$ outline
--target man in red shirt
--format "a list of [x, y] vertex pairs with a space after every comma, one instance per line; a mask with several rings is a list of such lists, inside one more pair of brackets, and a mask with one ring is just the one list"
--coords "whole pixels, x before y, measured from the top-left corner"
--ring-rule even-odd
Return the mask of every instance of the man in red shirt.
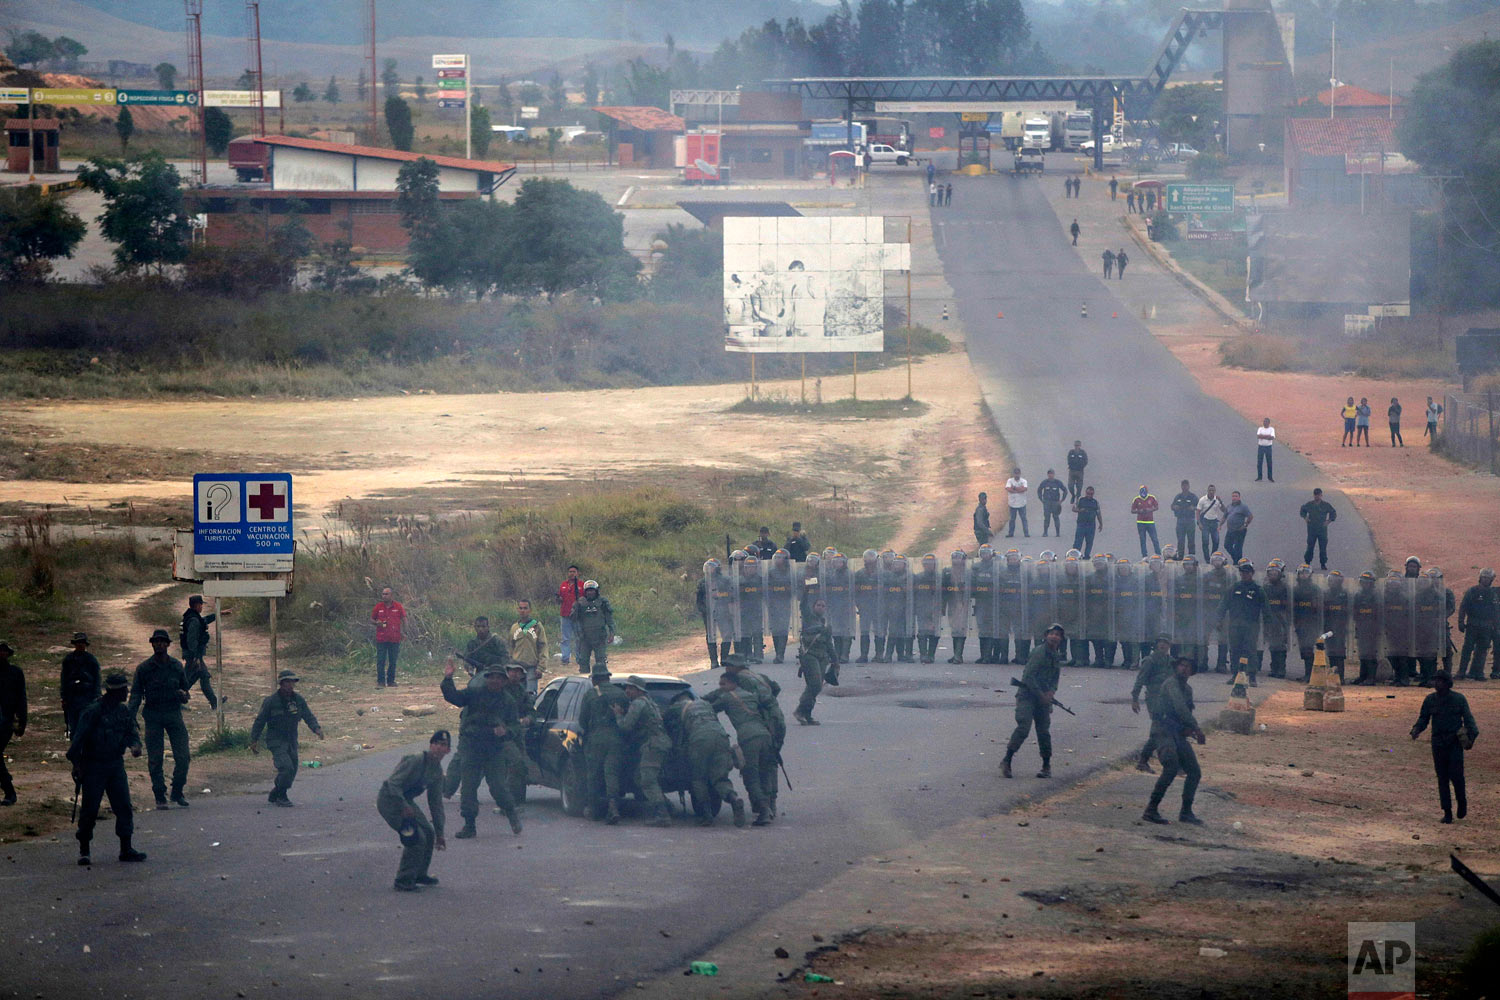
[[407, 613], [403, 605], [394, 600], [392, 588], [386, 587], [382, 590], [381, 601], [372, 609], [371, 618], [376, 624], [375, 638], [378, 687], [396, 686], [395, 668], [402, 636], [402, 627]]
[[560, 638], [561, 663], [565, 665], [571, 662], [574, 639], [574, 631], [571, 615], [574, 603], [582, 596], [583, 590], [579, 567], [571, 564], [567, 570], [567, 578], [559, 585], [557, 597], [560, 607], [559, 611], [561, 619]]
[[1154, 517], [1159, 505], [1158, 501], [1144, 485], [1139, 488], [1137, 497], [1132, 500], [1131, 509], [1136, 521], [1142, 558], [1148, 558], [1147, 540], [1149, 536], [1156, 555], [1161, 556]]

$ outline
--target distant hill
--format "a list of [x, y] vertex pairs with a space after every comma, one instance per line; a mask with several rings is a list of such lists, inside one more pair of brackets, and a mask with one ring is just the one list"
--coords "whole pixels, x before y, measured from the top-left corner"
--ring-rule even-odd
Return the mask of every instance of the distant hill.
[[[482, 38], [531, 37], [659, 43], [669, 32], [682, 45], [711, 46], [769, 18], [801, 17], [822, 19], [828, 8], [805, 0], [438, 0], [378, 0], [379, 40], [424, 35]], [[364, 34], [364, 0], [264, 0], [260, 7], [263, 38], [289, 42], [342, 45], [360, 42]], [[79, 4], [132, 23], [172, 31], [184, 21], [183, 0], [78, 0]], [[243, 0], [204, 0], [204, 33], [234, 37], [243, 35], [245, 16]]]

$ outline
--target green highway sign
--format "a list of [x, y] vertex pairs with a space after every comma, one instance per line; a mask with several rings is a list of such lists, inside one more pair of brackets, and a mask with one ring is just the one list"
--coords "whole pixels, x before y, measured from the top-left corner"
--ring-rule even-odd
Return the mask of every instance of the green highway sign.
[[1234, 211], [1234, 187], [1232, 183], [1168, 183], [1166, 187], [1166, 210], [1170, 212], [1213, 214], [1217, 213], [1229, 214]]
[[158, 106], [162, 105], [196, 107], [198, 102], [198, 95], [196, 91], [178, 90], [161, 90], [119, 89], [116, 93], [117, 104], [153, 105]]

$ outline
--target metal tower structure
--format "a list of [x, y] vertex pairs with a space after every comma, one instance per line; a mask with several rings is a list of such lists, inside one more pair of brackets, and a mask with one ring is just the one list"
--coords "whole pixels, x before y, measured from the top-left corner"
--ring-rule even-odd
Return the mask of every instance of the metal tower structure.
[[378, 144], [379, 136], [377, 109], [377, 99], [378, 75], [376, 41], [376, 0], [368, 0], [366, 16], [367, 42], [366, 60], [368, 64], [367, 74], [368, 82], [369, 117], [368, 126], [368, 143], [373, 146]]
[[206, 185], [206, 167], [207, 151], [203, 102], [204, 79], [201, 25], [204, 0], [185, 0], [189, 77], [189, 89], [196, 94], [197, 100], [190, 112], [192, 118], [194, 143], [192, 162], [192, 170], [195, 183], [200, 186]]
[[259, 10], [260, 4], [259, 0], [246, 0], [246, 13], [248, 33], [248, 72], [251, 78], [251, 103], [254, 114], [254, 135], [263, 137], [266, 133], [264, 99], [264, 85]]

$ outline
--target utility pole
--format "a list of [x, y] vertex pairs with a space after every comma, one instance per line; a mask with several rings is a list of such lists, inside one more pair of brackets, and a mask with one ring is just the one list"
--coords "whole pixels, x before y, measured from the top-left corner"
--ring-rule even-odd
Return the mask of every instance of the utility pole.
[[1334, 119], [1337, 94], [1336, 51], [1336, 17], [1332, 17], [1331, 22], [1330, 78], [1330, 120]]
[[255, 114], [255, 136], [262, 136], [266, 134], [265, 120], [263, 68], [259, 16], [259, 0], [246, 0], [246, 9], [249, 28], [249, 51], [250, 71], [252, 75], [251, 103]]
[[203, 0], [185, 0], [189, 72], [189, 90], [196, 94], [197, 100], [190, 112], [193, 124], [194, 144], [192, 167], [197, 186], [206, 186], [206, 157], [207, 151], [203, 100], [204, 76], [203, 65], [201, 24], [203, 9]]
[[379, 134], [377, 111], [377, 88], [378, 84], [376, 40], [376, 0], [368, 0], [366, 17], [367, 25], [367, 47], [366, 60], [368, 64], [369, 94], [369, 106], [368, 141], [371, 146], [378, 144]]

